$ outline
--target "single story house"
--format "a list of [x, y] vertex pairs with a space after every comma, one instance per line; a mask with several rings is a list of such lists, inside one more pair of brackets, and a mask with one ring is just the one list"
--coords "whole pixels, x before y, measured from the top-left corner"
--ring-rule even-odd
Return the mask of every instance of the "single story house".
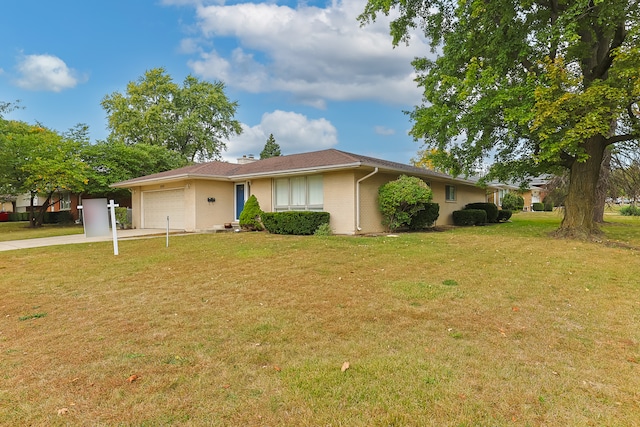
[[337, 234], [364, 234], [384, 231], [377, 203], [378, 187], [404, 174], [421, 178], [433, 189], [433, 201], [440, 205], [440, 216], [436, 224], [452, 224], [452, 212], [461, 209], [468, 203], [485, 201], [487, 192], [472, 181], [421, 168], [332, 149], [282, 156], [259, 160], [246, 156], [233, 163], [215, 161], [196, 164], [177, 169], [115, 183], [111, 187], [131, 189], [132, 197], [132, 225], [136, 228], [167, 228], [167, 216], [169, 228], [190, 231], [214, 230], [237, 221], [246, 201], [250, 195], [255, 195], [263, 212], [295, 210], [329, 211], [331, 230]]

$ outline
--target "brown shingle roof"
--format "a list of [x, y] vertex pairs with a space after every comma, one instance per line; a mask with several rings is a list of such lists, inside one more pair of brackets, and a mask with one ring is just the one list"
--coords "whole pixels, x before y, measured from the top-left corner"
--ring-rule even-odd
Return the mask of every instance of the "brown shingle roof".
[[197, 164], [173, 170], [123, 181], [112, 185], [114, 187], [126, 188], [150, 182], [192, 178], [230, 179], [245, 178], [256, 176], [274, 175], [308, 171], [316, 169], [324, 170], [352, 168], [366, 166], [390, 171], [435, 178], [452, 179], [450, 176], [437, 172], [404, 164], [350, 153], [334, 149], [274, 157], [245, 164], [235, 164], [217, 161]]

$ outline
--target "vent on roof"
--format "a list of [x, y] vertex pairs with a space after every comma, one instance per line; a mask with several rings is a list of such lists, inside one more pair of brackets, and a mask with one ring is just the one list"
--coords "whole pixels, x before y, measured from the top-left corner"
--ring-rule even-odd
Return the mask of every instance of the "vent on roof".
[[240, 158], [237, 159], [237, 163], [240, 164], [244, 164], [251, 163], [257, 160], [258, 159], [255, 159], [253, 154], [248, 154], [250, 155], [244, 155]]

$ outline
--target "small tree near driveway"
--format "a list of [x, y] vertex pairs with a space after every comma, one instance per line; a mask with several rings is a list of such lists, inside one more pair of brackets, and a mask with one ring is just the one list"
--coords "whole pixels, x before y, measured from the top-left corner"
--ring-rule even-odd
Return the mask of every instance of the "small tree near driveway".
[[391, 232], [401, 227], [410, 225], [413, 217], [417, 213], [425, 208], [425, 204], [432, 200], [432, 192], [428, 185], [420, 178], [401, 175], [398, 179], [389, 182], [379, 187], [378, 197], [379, 207], [383, 218], [382, 222]]

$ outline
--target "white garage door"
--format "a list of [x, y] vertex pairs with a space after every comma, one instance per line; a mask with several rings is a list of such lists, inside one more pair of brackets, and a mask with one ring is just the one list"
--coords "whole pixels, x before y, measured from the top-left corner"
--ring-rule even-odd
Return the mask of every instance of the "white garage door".
[[154, 228], [166, 229], [167, 225], [167, 216], [169, 216], [169, 225], [171, 229], [184, 229], [184, 189], [167, 190], [148, 192], [143, 192], [143, 212], [144, 219], [143, 228], [149, 229]]

